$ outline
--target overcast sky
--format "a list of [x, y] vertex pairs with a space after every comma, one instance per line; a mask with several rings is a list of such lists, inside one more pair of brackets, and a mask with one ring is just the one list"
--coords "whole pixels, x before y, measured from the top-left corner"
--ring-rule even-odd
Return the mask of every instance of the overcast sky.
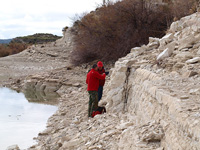
[[1, 4], [0, 13], [0, 39], [15, 38], [13, 37], [29, 35], [36, 33], [50, 33], [58, 35], [62, 35], [62, 28], [66, 26], [71, 26], [72, 22], [70, 18], [73, 18], [77, 14], [81, 14], [85, 12], [88, 12], [95, 9], [98, 5], [102, 4], [102, 0], [3, 0], [0, 4]]

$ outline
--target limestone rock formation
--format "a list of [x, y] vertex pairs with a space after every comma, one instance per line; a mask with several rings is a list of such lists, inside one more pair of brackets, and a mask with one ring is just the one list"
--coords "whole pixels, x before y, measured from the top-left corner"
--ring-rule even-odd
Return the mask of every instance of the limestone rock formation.
[[[126, 114], [128, 119], [134, 115], [134, 119], [129, 119], [135, 125], [130, 128], [127, 128], [127, 131], [122, 133], [119, 145], [120, 149], [150, 149], [159, 148], [168, 150], [171, 149], [175, 150], [190, 149], [200, 149], [199, 137], [200, 125], [199, 112], [200, 104], [199, 106], [200, 72], [199, 52], [200, 44], [200, 19], [199, 21], [200, 13], [197, 13], [190, 16], [184, 17], [180, 21], [174, 22], [169, 30], [167, 35], [160, 39], [156, 46], [152, 50], [152, 45], [156, 45], [155, 44], [151, 37], [150, 43], [146, 46], [145, 51], [142, 47], [133, 49], [127, 56], [118, 60], [115, 64], [108, 87], [108, 91], [106, 99], [108, 112], [117, 114], [119, 115]], [[157, 122], [157, 128], [148, 127], [145, 129], [140, 128], [140, 126], [146, 126], [144, 124]], [[148, 136], [144, 134], [148, 132]], [[136, 132], [139, 127], [138, 133]]]

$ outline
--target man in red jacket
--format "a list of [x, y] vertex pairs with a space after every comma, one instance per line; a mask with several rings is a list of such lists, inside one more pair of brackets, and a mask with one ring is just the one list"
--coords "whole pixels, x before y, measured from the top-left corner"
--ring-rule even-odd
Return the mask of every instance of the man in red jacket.
[[99, 80], [104, 80], [106, 76], [104, 72], [102, 75], [97, 72], [98, 68], [96, 64], [94, 65], [93, 66], [93, 67], [87, 75], [86, 82], [88, 84], [88, 88], [87, 88], [89, 95], [89, 104], [88, 113], [88, 117], [91, 117], [93, 111], [95, 111], [98, 107], [98, 92], [99, 84]]

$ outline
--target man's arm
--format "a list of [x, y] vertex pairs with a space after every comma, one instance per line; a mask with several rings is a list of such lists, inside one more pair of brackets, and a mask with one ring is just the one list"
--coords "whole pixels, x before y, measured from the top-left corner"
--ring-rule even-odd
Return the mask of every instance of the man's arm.
[[100, 74], [96, 71], [94, 73], [95, 77], [99, 79], [104, 80], [106, 76], [106, 74], [104, 72], [102, 75]]

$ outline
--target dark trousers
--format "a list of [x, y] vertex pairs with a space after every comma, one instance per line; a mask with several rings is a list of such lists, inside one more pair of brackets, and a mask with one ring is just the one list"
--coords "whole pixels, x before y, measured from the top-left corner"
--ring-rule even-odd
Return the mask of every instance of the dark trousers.
[[96, 91], [88, 91], [89, 95], [89, 104], [88, 113], [88, 117], [91, 117], [93, 111], [97, 110], [98, 106], [98, 92]]
[[103, 91], [103, 86], [99, 86], [98, 91], [98, 101], [100, 101], [102, 97]]

